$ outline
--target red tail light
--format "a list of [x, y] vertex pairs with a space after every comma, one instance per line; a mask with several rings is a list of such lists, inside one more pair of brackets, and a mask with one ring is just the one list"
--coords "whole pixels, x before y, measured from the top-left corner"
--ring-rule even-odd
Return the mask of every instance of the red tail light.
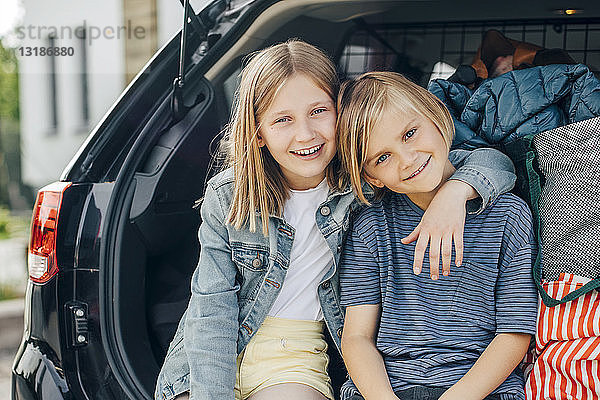
[[56, 182], [41, 189], [38, 193], [33, 212], [29, 247], [28, 260], [29, 277], [33, 282], [42, 284], [48, 282], [58, 271], [58, 266], [56, 260], [56, 231], [62, 198], [64, 191], [72, 184], [64, 182]]

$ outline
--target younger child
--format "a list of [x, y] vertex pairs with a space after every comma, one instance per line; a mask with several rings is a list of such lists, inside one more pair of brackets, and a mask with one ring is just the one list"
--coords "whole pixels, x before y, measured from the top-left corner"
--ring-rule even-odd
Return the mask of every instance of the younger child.
[[[342, 342], [342, 353], [352, 380], [365, 399], [499, 399], [503, 400], [524, 399], [524, 376], [517, 366], [524, 357], [535, 331], [537, 296], [531, 273], [531, 266], [536, 250], [529, 208], [522, 200], [512, 194], [504, 194], [480, 214], [467, 216], [464, 231], [464, 262], [449, 275], [433, 280], [414, 275], [411, 267], [414, 245], [404, 245], [399, 240], [416, 226], [438, 190], [455, 171], [447, 156], [454, 132], [452, 119], [444, 105], [433, 95], [398, 74], [390, 72], [370, 72], [343, 85], [338, 100], [338, 151], [345, 174], [340, 180], [350, 182], [358, 198], [367, 203], [361, 185], [362, 177], [375, 188], [379, 199], [359, 213], [350, 232], [342, 254], [340, 278], [342, 305], [347, 307]], [[343, 388], [343, 399], [358, 394], [350, 381]], [[442, 252], [451, 253], [451, 248], [445, 247]]]

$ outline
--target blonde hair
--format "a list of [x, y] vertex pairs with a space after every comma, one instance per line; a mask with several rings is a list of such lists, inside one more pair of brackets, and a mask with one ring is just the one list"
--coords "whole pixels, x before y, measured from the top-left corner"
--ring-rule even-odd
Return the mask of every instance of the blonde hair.
[[454, 126], [452, 118], [446, 106], [435, 96], [423, 88], [405, 78], [400, 74], [392, 72], [368, 72], [343, 84], [338, 97], [337, 108], [339, 112], [337, 124], [337, 150], [341, 169], [336, 187], [341, 188], [350, 184], [358, 199], [364, 203], [369, 204], [363, 193], [361, 180], [366, 160], [370, 134], [382, 118], [385, 113], [415, 114], [429, 119], [439, 130], [449, 151], [454, 134]]
[[[274, 98], [290, 77], [300, 73], [309, 78], [335, 102], [339, 88], [339, 83], [335, 67], [328, 57], [319, 49], [300, 40], [293, 39], [259, 51], [251, 55], [247, 64], [242, 70], [240, 85], [236, 95], [230, 123], [226, 129], [223, 142], [226, 159], [224, 167], [233, 167], [235, 179], [233, 201], [226, 221], [238, 229], [248, 222], [250, 231], [255, 232], [257, 227], [256, 211], [260, 212], [263, 234], [268, 236], [268, 215], [282, 215], [284, 203], [289, 195], [289, 186], [279, 166], [266, 147], [260, 147], [258, 140], [259, 122], [261, 117], [273, 102]], [[333, 187], [334, 166], [336, 162], [331, 162], [326, 172], [328, 180]]]

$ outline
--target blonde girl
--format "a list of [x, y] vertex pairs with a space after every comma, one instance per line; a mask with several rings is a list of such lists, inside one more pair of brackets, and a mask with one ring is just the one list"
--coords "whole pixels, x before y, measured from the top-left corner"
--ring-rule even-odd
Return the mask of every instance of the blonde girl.
[[[329, 335], [339, 352], [344, 313], [339, 304], [339, 290], [337, 266], [344, 236], [349, 224], [349, 212], [358, 206], [349, 187], [337, 188], [336, 132], [338, 79], [333, 64], [320, 50], [299, 40], [292, 40], [260, 51], [253, 55], [241, 73], [241, 80], [225, 141], [227, 168], [208, 182], [201, 209], [202, 223], [198, 234], [201, 247], [199, 262], [192, 279], [190, 303], [172, 342], [157, 382], [156, 399], [186, 398], [206, 399], [334, 399], [334, 392], [328, 370], [329, 360], [325, 335]], [[461, 234], [466, 198], [478, 196], [471, 186], [456, 180], [438, 197], [439, 203], [423, 219], [423, 224], [407, 242], [421, 236], [420, 244], [432, 243], [431, 253], [439, 254], [442, 237]], [[479, 162], [470, 162], [466, 161], [470, 172], [456, 177], [476, 187], [484, 199], [495, 196], [481, 182], [489, 183], [485, 176], [471, 173], [480, 169]], [[505, 170], [505, 158], [488, 149], [484, 166]], [[508, 188], [513, 183], [509, 180], [493, 181], [493, 187]], [[437, 276], [437, 267], [431, 273]]]

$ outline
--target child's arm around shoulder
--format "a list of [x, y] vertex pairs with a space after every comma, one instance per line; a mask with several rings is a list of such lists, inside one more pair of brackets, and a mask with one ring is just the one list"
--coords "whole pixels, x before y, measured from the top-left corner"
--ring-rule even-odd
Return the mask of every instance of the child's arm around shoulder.
[[449, 153], [449, 159], [456, 169], [456, 172], [450, 177], [449, 182], [453, 181], [466, 183], [476, 192], [474, 196], [468, 198], [478, 200], [469, 205], [469, 213], [478, 214], [496, 200], [498, 196], [509, 191], [513, 188], [516, 181], [516, 177], [514, 165], [508, 156], [497, 150], [490, 148], [479, 148], [471, 151], [459, 149], [453, 150]]
[[[421, 221], [411, 234], [402, 240], [402, 243], [407, 244], [417, 240], [413, 264], [413, 272], [418, 275], [421, 271], [425, 252], [429, 244], [429, 252], [430, 274], [433, 280], [439, 277], [439, 259], [441, 254], [443, 275], [449, 275], [453, 241], [455, 250], [455, 266], [461, 266], [463, 258], [463, 234], [466, 211], [479, 213], [496, 200], [499, 195], [513, 188], [516, 178], [514, 167], [509, 157], [499, 151], [488, 148], [481, 148], [472, 151], [462, 150], [453, 150], [449, 155], [450, 160], [457, 170], [439, 190], [424, 214]], [[476, 201], [479, 206], [472, 207], [468, 200]]]
[[347, 307], [341, 345], [343, 357], [351, 378], [363, 397], [367, 400], [374, 399], [382, 400], [389, 399], [397, 400], [389, 381], [382, 356], [375, 345], [381, 310], [381, 304], [366, 304]]

